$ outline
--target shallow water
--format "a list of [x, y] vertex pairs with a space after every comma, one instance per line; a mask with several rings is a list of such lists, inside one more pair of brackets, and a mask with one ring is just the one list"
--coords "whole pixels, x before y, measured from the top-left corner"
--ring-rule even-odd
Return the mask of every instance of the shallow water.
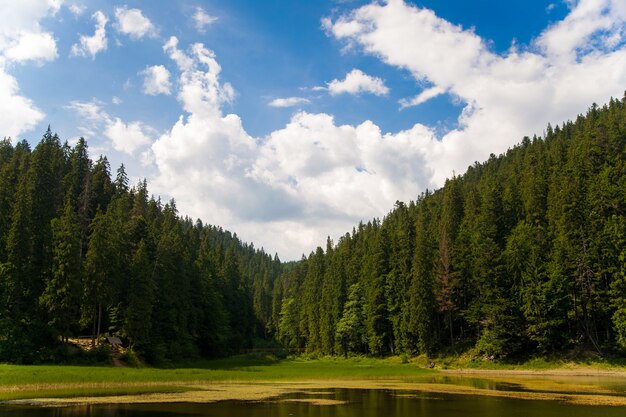
[[[555, 401], [526, 400], [469, 395], [436, 394], [411, 391], [363, 389], [334, 389], [286, 395], [270, 401], [256, 402], [228, 401], [206, 404], [175, 403], [171, 404], [142, 404], [104, 405], [40, 408], [24, 406], [0, 406], [0, 416], [23, 417], [171, 417], [178, 416], [197, 417], [311, 417], [470, 417], [529, 417], [533, 416], [550, 417], [626, 417], [626, 408], [622, 407], [578, 405]], [[327, 399], [345, 401], [345, 403], [336, 405], [316, 405], [292, 400]]]

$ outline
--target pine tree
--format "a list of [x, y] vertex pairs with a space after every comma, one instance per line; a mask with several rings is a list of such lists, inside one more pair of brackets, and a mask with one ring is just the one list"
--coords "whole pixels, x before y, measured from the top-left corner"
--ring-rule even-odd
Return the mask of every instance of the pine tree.
[[53, 246], [53, 262], [51, 274], [45, 284], [45, 289], [38, 300], [48, 314], [49, 319], [48, 323], [65, 341], [70, 335], [71, 325], [77, 321], [79, 310], [79, 304], [82, 274], [82, 265], [80, 239], [80, 230], [78, 217], [74, 211], [72, 201], [68, 198], [64, 211], [63, 216], [52, 220]]
[[418, 205], [418, 212], [416, 224], [416, 245], [413, 257], [412, 278], [409, 300], [410, 328], [414, 336], [415, 347], [419, 353], [428, 355], [432, 353], [435, 343], [435, 337], [433, 325], [435, 303], [434, 298], [434, 268], [433, 264], [434, 258], [434, 246], [429, 224], [431, 217], [430, 209], [426, 200], [429, 196], [428, 191]]
[[343, 313], [336, 326], [336, 337], [339, 347], [338, 353], [342, 353], [347, 357], [349, 352], [363, 352], [367, 342], [366, 333], [366, 329], [363, 311], [364, 306], [362, 290], [359, 283], [355, 283], [350, 287], [347, 302], [345, 303]]

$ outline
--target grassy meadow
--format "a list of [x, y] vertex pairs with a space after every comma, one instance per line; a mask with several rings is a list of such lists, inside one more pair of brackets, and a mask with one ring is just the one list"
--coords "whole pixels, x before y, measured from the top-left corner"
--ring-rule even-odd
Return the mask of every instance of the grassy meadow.
[[340, 358], [325, 358], [319, 359], [291, 358], [279, 360], [270, 355], [262, 356], [239, 356], [215, 360], [198, 361], [176, 364], [176, 368], [156, 368], [150, 367], [126, 368], [103, 366], [31, 365], [12, 365], [0, 364], [0, 400], [6, 400], [39, 397], [57, 397], [115, 395], [161, 392], [172, 392], [182, 385], [197, 383], [237, 381], [243, 382], [268, 381], [339, 380], [353, 379], [358, 380], [387, 379], [397, 379], [408, 380], [435, 372], [410, 363], [404, 363], [398, 358], [379, 359], [359, 357], [346, 359]]
[[305, 356], [278, 359], [271, 355], [261, 355], [257, 354], [210, 360], [177, 363], [175, 368], [52, 365], [14, 365], [0, 364], [0, 401], [25, 400], [36, 398], [65, 398], [119, 396], [137, 396], [153, 394], [187, 394], [196, 390], [210, 390], [230, 384], [247, 384], [252, 387], [320, 382], [332, 386], [333, 382], [370, 384], [415, 383], [449, 382], [450, 374], [477, 371], [491, 371], [490, 378], [506, 376], [509, 372], [577, 372], [587, 375], [611, 372], [622, 377], [626, 374], [624, 364], [603, 360], [591, 359], [586, 362], [575, 362], [553, 359], [534, 359], [516, 363], [478, 360], [461, 356], [434, 359], [398, 357], [380, 358], [358, 357], [343, 358], [335, 357], [314, 358]]

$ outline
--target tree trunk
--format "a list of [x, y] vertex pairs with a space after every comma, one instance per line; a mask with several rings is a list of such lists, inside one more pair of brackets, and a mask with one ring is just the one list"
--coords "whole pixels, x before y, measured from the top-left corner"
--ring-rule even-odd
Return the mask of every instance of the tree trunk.
[[452, 314], [450, 311], [448, 314], [448, 321], [450, 332], [450, 336], [451, 346], [454, 350], [455, 344], [454, 345], [453, 327]]
[[97, 333], [97, 337], [99, 340], [101, 329], [101, 322], [102, 310], [102, 306], [99, 302], [98, 307], [98, 314]]
[[94, 313], [92, 317], [92, 331], [91, 333], [92, 337], [92, 341], [91, 344], [93, 349], [95, 347], [96, 335], [96, 311], [94, 308]]

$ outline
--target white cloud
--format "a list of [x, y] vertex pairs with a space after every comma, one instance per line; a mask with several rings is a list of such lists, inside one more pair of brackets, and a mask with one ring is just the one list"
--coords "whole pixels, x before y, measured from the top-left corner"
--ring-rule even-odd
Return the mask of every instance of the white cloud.
[[85, 35], [81, 35], [79, 39], [79, 43], [72, 45], [70, 56], [80, 56], [85, 57], [90, 56], [93, 60], [97, 54], [107, 49], [106, 25], [108, 20], [102, 11], [97, 11], [92, 16], [92, 20], [96, 20], [95, 30], [94, 35], [90, 36]]
[[131, 155], [135, 155], [136, 151], [150, 143], [158, 136], [157, 132], [151, 127], [140, 121], [135, 121], [128, 123], [125, 122], [118, 117], [113, 117], [103, 110], [102, 103], [96, 100], [89, 101], [91, 102], [72, 101], [65, 107], [73, 111], [83, 118], [83, 124], [79, 128], [86, 138], [93, 136], [98, 132], [104, 131], [105, 137], [109, 139], [111, 146], [116, 150]]
[[[438, 17], [432, 11], [409, 5], [400, 0], [390, 0], [384, 4], [374, 3], [361, 7], [326, 24], [328, 32], [339, 39], [358, 46], [363, 52], [377, 57], [388, 64], [411, 72], [418, 83], [429, 82], [433, 87], [414, 98], [417, 103], [436, 92], [447, 91], [466, 104], [456, 128], [426, 146], [426, 163], [432, 174], [430, 181], [439, 186], [455, 170], [462, 173], [474, 160], [484, 160], [491, 153], [503, 152], [526, 135], [541, 134], [547, 122], [558, 123], [574, 117], [593, 102], [603, 103], [611, 96], [621, 96], [626, 80], [626, 48], [614, 39], [623, 40], [625, 7], [623, 2], [604, 0], [582, 0], [574, 5], [570, 13], [564, 20], [545, 30], [536, 41], [540, 50], [519, 52], [514, 48], [502, 55], [491, 52], [483, 40], [471, 30], [465, 30]], [[346, 24], [359, 30], [346, 31]]]
[[[513, 50], [501, 55], [490, 51], [476, 34], [439, 18], [431, 11], [410, 6], [399, 0], [390, 0], [384, 4], [372, 3], [326, 23], [328, 33], [414, 76], [417, 84], [431, 86], [405, 103], [415, 105], [446, 91], [465, 104], [457, 128], [440, 137], [431, 128], [418, 124], [405, 131], [387, 134], [369, 120], [357, 125], [338, 125], [331, 115], [297, 112], [285, 127], [259, 139], [249, 136], [237, 115], [222, 113], [223, 105], [234, 98], [233, 88], [219, 80], [221, 69], [213, 53], [198, 43], [185, 51], [178, 48], [178, 39], [172, 37], [164, 46], [165, 51], [178, 67], [177, 96], [185, 112], [174, 125], [155, 142], [142, 160], [147, 163], [153, 160], [156, 173], [151, 183], [156, 192], [176, 199], [181, 212], [236, 231], [241, 238], [280, 253], [282, 259], [294, 259], [323, 243], [326, 236], [339, 237], [360, 220], [384, 215], [396, 201], [414, 199], [427, 187], [439, 186], [453, 171], [462, 172], [474, 161], [505, 150], [526, 135], [542, 131], [548, 122], [559, 122], [575, 116], [593, 102], [604, 102], [611, 96], [621, 95], [626, 81], [626, 53], [623, 46], [610, 48], [605, 30], [601, 36], [592, 35], [595, 46], [586, 53], [582, 39], [576, 42], [577, 60], [565, 61], [541, 49], [518, 52]], [[551, 30], [560, 30], [557, 24], [542, 34], [549, 38]], [[572, 8], [574, 14], [582, 2]]]
[[118, 105], [122, 104], [123, 100], [116, 96], [113, 96], [111, 100], [112, 103], [116, 105]]
[[177, 37], [171, 37], [165, 44], [163, 49], [182, 71], [179, 82], [181, 87], [178, 96], [186, 112], [203, 116], [221, 113], [220, 107], [222, 103], [230, 102], [234, 99], [235, 91], [229, 83], [220, 84], [218, 79], [222, 67], [217, 63], [214, 52], [206, 48], [202, 44], [198, 43], [191, 45], [191, 56], [178, 49], [178, 41]]
[[616, 0], [580, 0], [565, 19], [557, 23], [546, 31], [538, 38], [537, 43], [543, 50], [548, 57], [554, 60], [562, 60], [573, 61], [589, 52], [600, 43], [613, 38], [612, 42], [617, 43], [624, 38], [626, 15], [626, 7], [622, 1]]
[[410, 99], [401, 99], [399, 102], [401, 109], [419, 105], [427, 101], [444, 93], [446, 89], [437, 86], [425, 89], [420, 93], [414, 97]]
[[44, 61], [52, 61], [57, 58], [58, 54], [55, 40], [50, 33], [45, 32], [35, 33], [30, 33], [26, 32], [21, 34], [14, 44], [7, 48], [4, 52], [4, 57], [13, 62], [23, 62], [32, 60], [41, 63]]
[[197, 31], [202, 33], [206, 31], [206, 27], [211, 25], [219, 19], [206, 13], [207, 12], [200, 7], [197, 7], [195, 12], [193, 16], [194, 24]]
[[110, 119], [109, 115], [101, 109], [101, 103], [96, 100], [93, 100], [90, 102], [72, 101], [64, 107], [75, 112], [82, 117], [88, 122], [97, 124], [106, 122]]
[[119, 118], [115, 118], [114, 120], [109, 122], [104, 133], [106, 137], [110, 139], [113, 147], [116, 150], [131, 155], [133, 155], [137, 149], [152, 142], [151, 137], [154, 137], [155, 133], [153, 129], [141, 122], [132, 122], [127, 124]]
[[344, 93], [357, 95], [363, 93], [371, 93], [378, 96], [387, 95], [389, 91], [388, 87], [385, 86], [384, 82], [381, 78], [369, 76], [358, 69], [354, 69], [346, 75], [345, 79], [341, 80], [335, 79], [328, 84], [328, 90], [332, 96]]
[[31, 100], [23, 96], [19, 95], [19, 88], [16, 79], [12, 76], [6, 73], [0, 65], [0, 136], [18, 139], [20, 135], [34, 128], [37, 124], [43, 120], [44, 114], [34, 104]]
[[0, 16], [0, 65], [4, 62], [12, 62], [23, 63], [27, 61], [34, 61], [39, 64], [45, 61], [52, 61], [58, 56], [56, 42], [52, 34], [43, 30], [40, 24], [41, 20], [48, 16], [54, 16], [59, 9], [60, 5], [59, 1], [37, 0], [32, 0], [20, 2], [10, 2], [2, 0], [0, 4], [1, 11]]
[[377, 126], [367, 121], [358, 126], [338, 126], [331, 115], [298, 112], [286, 127], [271, 133], [267, 138], [253, 138], [245, 130], [239, 117], [233, 114], [223, 115], [221, 106], [231, 97], [230, 89], [220, 81], [220, 68], [213, 54], [202, 45], [196, 43], [187, 52], [181, 51], [175, 38], [167, 42], [164, 48], [181, 71], [178, 86], [178, 97], [187, 113], [152, 145], [152, 155], [158, 174], [150, 180], [154, 191], [168, 197], [175, 197], [182, 212], [237, 231], [242, 238], [279, 252], [284, 259], [295, 259], [323, 241], [327, 234], [337, 235], [347, 230], [360, 219], [379, 215], [387, 211], [398, 197], [407, 194], [414, 199], [427, 183], [419, 182], [428, 176], [422, 163], [424, 152], [421, 147], [432, 135], [431, 130], [421, 125], [394, 135], [382, 134]]
[[122, 7], [116, 7], [115, 12], [116, 21], [115, 28], [120, 32], [129, 36], [134, 39], [139, 39], [145, 36], [153, 37], [156, 36], [156, 29], [150, 20], [144, 16], [141, 10], [136, 8], [128, 9], [126, 5]]
[[69, 5], [69, 9], [72, 14], [76, 17], [80, 17], [86, 10], [86, 6], [84, 5], [74, 3], [74, 4]]
[[57, 0], [33, 0], [14, 2], [6, 0], [0, 0], [0, 60], [0, 137], [9, 136], [16, 138], [37, 126], [44, 119], [44, 114], [35, 104], [32, 100], [20, 94], [20, 89], [16, 78], [9, 73], [13, 64], [24, 64], [31, 62], [40, 65], [47, 61], [53, 61], [58, 56], [56, 43], [53, 34], [44, 30], [39, 22], [43, 19], [52, 16], [58, 12], [61, 2]]
[[143, 93], [149, 95], [160, 95], [158, 94], [170, 95], [172, 85], [170, 79], [170, 72], [162, 64], [148, 67], [140, 73], [144, 76]]
[[286, 98], [278, 98], [271, 100], [268, 104], [268, 106], [281, 108], [298, 106], [310, 103], [310, 100], [302, 97], [290, 97]]

